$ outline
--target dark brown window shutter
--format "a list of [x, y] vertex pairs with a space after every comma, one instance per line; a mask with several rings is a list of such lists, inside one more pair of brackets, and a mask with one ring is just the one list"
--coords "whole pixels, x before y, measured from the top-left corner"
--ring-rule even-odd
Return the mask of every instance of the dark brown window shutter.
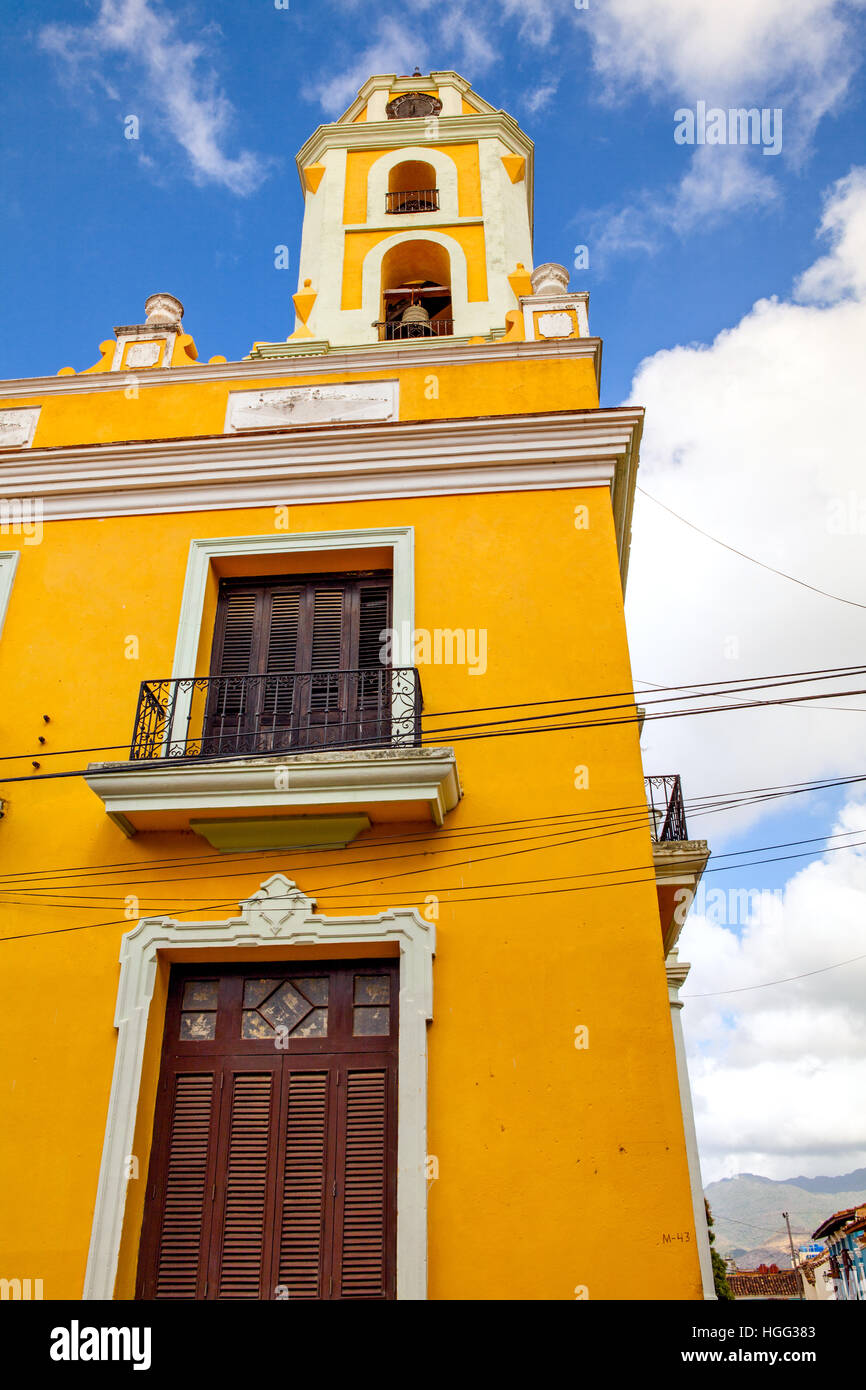
[[364, 1070], [350, 1068], [347, 1072], [343, 1095], [342, 1144], [338, 1143], [338, 1157], [342, 1153], [338, 1183], [343, 1192], [339, 1279], [341, 1297], [352, 1299], [382, 1298], [387, 1295], [386, 1268], [387, 1213], [386, 1160], [388, 1137], [387, 1095], [388, 1074], [386, 1069]]
[[165, 1170], [165, 1191], [153, 1297], [160, 1299], [196, 1299], [204, 1296], [210, 1203], [209, 1181], [215, 1130], [215, 1096], [218, 1100], [217, 1078], [213, 1070], [180, 1074], [173, 1077], [173, 1091]]
[[221, 676], [245, 675], [254, 670], [261, 618], [261, 599], [255, 592], [228, 591], [220, 605], [220, 621], [217, 632], [216, 664], [212, 674]]
[[359, 617], [358, 669], [376, 668], [382, 664], [381, 653], [385, 634], [389, 626], [390, 590], [383, 586], [363, 586], [360, 592]]
[[289, 1298], [321, 1299], [323, 1295], [326, 1249], [328, 1137], [330, 1073], [326, 1071], [289, 1071], [286, 1077], [287, 1111], [283, 1157], [283, 1182], [280, 1225], [277, 1284], [287, 1291]]
[[217, 1206], [220, 1248], [214, 1252], [218, 1273], [218, 1297], [222, 1299], [260, 1299], [268, 1296], [263, 1287], [263, 1279], [269, 1275], [269, 1249], [267, 1223], [270, 1160], [276, 1128], [275, 1091], [279, 1084], [279, 1072], [270, 1071], [236, 1072], [227, 1079], [230, 1089], [227, 1152], [224, 1171], [218, 1178], [218, 1190], [222, 1200]]

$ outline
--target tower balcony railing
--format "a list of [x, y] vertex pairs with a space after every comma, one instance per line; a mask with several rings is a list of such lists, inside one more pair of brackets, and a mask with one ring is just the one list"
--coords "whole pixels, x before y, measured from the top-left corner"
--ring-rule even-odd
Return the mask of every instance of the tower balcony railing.
[[442, 319], [421, 323], [417, 322], [403, 323], [399, 320], [387, 322], [379, 321], [372, 325], [379, 330], [379, 341], [391, 341], [446, 336], [453, 336], [453, 319]]
[[421, 740], [422, 697], [419, 673], [415, 668], [377, 668], [283, 674], [180, 678], [144, 681], [141, 685], [130, 752], [130, 760], [249, 757], [341, 749], [419, 747]]
[[683, 842], [688, 840], [688, 836], [680, 776], [675, 775], [645, 777], [646, 791], [650, 817], [652, 839], [654, 843]]
[[386, 192], [385, 197], [385, 214], [404, 214], [434, 212], [439, 210], [439, 192], [438, 188]]

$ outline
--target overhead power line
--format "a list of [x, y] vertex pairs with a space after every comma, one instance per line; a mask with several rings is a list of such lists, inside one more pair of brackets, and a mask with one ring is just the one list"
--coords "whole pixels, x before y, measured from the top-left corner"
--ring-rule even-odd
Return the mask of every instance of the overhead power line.
[[[689, 685], [659, 686], [652, 682], [641, 683], [654, 685], [659, 698], [647, 703], [666, 704], [696, 696], [702, 699], [723, 698], [760, 689], [812, 683], [820, 679], [844, 679], [866, 674], [866, 664], [833, 668], [817, 668], [808, 670], [694, 683]], [[569, 716], [631, 709], [635, 702], [646, 695], [646, 691], [633, 689], [561, 697], [487, 707], [469, 707], [465, 709], [423, 713], [422, 722], [467, 714], [495, 713], [513, 709], [527, 710], [560, 704], [584, 705], [588, 700], [625, 699], [626, 704], [595, 706], [531, 716], [520, 715], [499, 721], [480, 721], [452, 728], [456, 730], [493, 728], [500, 724], [524, 723], [531, 719], [561, 719]], [[21, 753], [0, 755], [0, 763], [33, 759], [35, 751], [39, 759], [125, 750], [130, 746], [128, 741], [121, 744], [50, 750], [42, 748]], [[1, 780], [45, 780], [50, 777], [82, 776], [81, 769], [56, 774], [42, 773]], [[434, 732], [437, 739], [451, 730], [439, 727]], [[158, 760], [141, 760], [142, 767]], [[833, 698], [830, 693], [811, 698]], [[292, 725], [281, 732], [292, 733]], [[236, 754], [218, 755], [233, 759]], [[686, 693], [665, 695], [665, 691]], [[611, 720], [607, 723], [634, 722]], [[293, 750], [284, 750], [288, 757]]]
[[[562, 824], [564, 833], [570, 830], [642, 826], [648, 822], [648, 809], [645, 801], [578, 812], [566, 812], [545, 816], [438, 828], [431, 843], [431, 831], [377, 837], [374, 841], [362, 840], [342, 853], [347, 867], [371, 862], [384, 863], [417, 855], [383, 855], [380, 851], [420, 843], [430, 846], [422, 852], [427, 858], [450, 852], [452, 841], [495, 832], [547, 830]], [[0, 875], [0, 886], [38, 885], [48, 879], [56, 884], [57, 876], [74, 875], [79, 878], [104, 878], [137, 870], [148, 873], [176, 866], [195, 868], [226, 864], [240, 864], [236, 872], [208, 877], [240, 877], [247, 860], [285, 859], [286, 850], [246, 850], [230, 852], [212, 851], [206, 854], [120, 861], [114, 864], [70, 865]], [[685, 808], [689, 819], [701, 819], [735, 809], [866, 782], [866, 774], [749, 788], [731, 792], [706, 794], [687, 799]], [[310, 862], [293, 854], [293, 871], [315, 870], [321, 862], [318, 852]], [[366, 859], [345, 858], [355, 852], [376, 851]], [[147, 880], [137, 880], [158, 883], [173, 881], [163, 877]], [[197, 875], [187, 874], [174, 881], [188, 881]]]
[[757, 566], [819, 595], [846, 605], [866, 610], [866, 604], [855, 601], [823, 590], [762, 561], [734, 547], [695, 524], [665, 504], [638, 484], [637, 491], [685, 525], [716, 544]]

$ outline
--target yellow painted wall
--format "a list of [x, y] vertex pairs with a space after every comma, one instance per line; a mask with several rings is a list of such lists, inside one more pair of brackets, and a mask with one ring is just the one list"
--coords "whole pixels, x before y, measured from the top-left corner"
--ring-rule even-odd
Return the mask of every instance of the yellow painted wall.
[[[71, 866], [119, 865], [111, 880], [76, 885], [77, 907], [6, 893], [5, 924], [2, 944], [0, 1186], [3, 1270], [45, 1279], [45, 1297], [77, 1297], [81, 1290], [115, 1049], [112, 1024], [125, 899], [136, 893], [143, 915], [177, 911], [193, 896], [225, 907], [202, 914], [222, 919], [271, 872], [283, 870], [334, 915], [421, 903], [430, 890], [442, 897], [430, 1046], [430, 1150], [441, 1167], [430, 1193], [430, 1293], [433, 1298], [572, 1299], [576, 1285], [588, 1285], [591, 1298], [699, 1297], [699, 1280], [647, 826], [518, 854], [495, 829], [455, 851], [432, 829], [413, 857], [388, 865], [387, 831], [375, 830], [341, 853], [251, 856], [238, 870], [188, 832], [123, 837], [81, 779], [11, 785], [0, 833], [3, 873], [53, 870], [49, 893], [73, 883]], [[610, 503], [603, 488], [299, 507], [290, 513], [293, 531], [411, 525], [416, 529], [416, 626], [487, 629], [489, 666], [484, 676], [447, 666], [421, 668], [427, 713], [540, 699], [553, 693], [621, 691], [631, 685]], [[37, 752], [36, 736], [48, 728], [48, 750], [128, 742], [139, 681], [169, 672], [190, 538], [267, 532], [275, 517], [265, 508], [222, 513], [49, 523], [41, 546], [24, 547], [0, 650], [3, 752]], [[447, 829], [642, 803], [643, 783], [635, 726], [457, 743], [464, 796]], [[131, 1296], [158, 1052], [162, 988], [158, 989], [136, 1141], [141, 1174], [129, 1211], [117, 1296]], [[491, 894], [537, 891], [488, 884], [616, 870], [587, 880], [591, 891], [531, 896], [490, 902]], [[634, 866], [646, 866], [645, 881], [617, 888], [599, 886]], [[574, 1049], [574, 1029], [582, 1023], [591, 1031], [588, 1051]], [[590, 507], [590, 529], [575, 530], [574, 508]], [[382, 871], [375, 883], [348, 891], [338, 885]], [[590, 768], [589, 790], [573, 787], [578, 764]], [[139, 660], [123, 658], [129, 634], [139, 637]], [[474, 905], [450, 891], [477, 884]], [[147, 868], [164, 857], [182, 861], [169, 871]], [[207, 859], [205, 867], [182, 867], [185, 858]], [[663, 1240], [690, 1231], [691, 1243]]]
[[[249, 367], [244, 375], [205, 382], [184, 381], [180, 370], [177, 379], [165, 384], [149, 384], [147, 371], [137, 372], [138, 395], [128, 395], [129, 374], [117, 374], [109, 389], [79, 392], [66, 390], [24, 398], [0, 398], [0, 406], [42, 406], [33, 443], [34, 447], [44, 447], [220, 434], [224, 424], [229, 392], [345, 380], [345, 373], [305, 373], [287, 366], [286, 375], [259, 376]], [[470, 372], [460, 365], [430, 367], [419, 353], [419, 365], [387, 373], [400, 379], [400, 419], [407, 420], [470, 417], [478, 415], [480, 388], [489, 414], [592, 408], [598, 405], [597, 385], [591, 360], [558, 358], [535, 364], [527, 360], [473, 365]], [[354, 373], [352, 380], [381, 380], [381, 370]]]

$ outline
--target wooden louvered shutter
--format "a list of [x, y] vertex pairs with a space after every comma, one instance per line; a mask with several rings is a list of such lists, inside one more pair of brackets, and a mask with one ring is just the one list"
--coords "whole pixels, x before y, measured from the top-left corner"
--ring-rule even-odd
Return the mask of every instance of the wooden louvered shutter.
[[262, 616], [262, 596], [254, 591], [227, 591], [220, 599], [205, 723], [205, 750], [217, 753], [243, 750], [242, 736], [255, 722], [256, 687], [247, 679], [256, 669], [261, 638]]
[[175, 1300], [198, 1299], [205, 1297], [211, 1206], [219, 1101], [219, 1076], [211, 1065], [205, 1070], [181, 1070], [164, 1083], [170, 1090], [161, 1179], [155, 1186], [162, 1188], [162, 1201], [151, 1228], [151, 1241], [155, 1248], [155, 1270], [151, 1287], [145, 1286], [144, 1297]]
[[356, 663], [359, 671], [357, 697], [358, 738], [360, 742], [390, 742], [392, 714], [391, 705], [391, 682], [382, 662], [383, 643], [390, 623], [390, 588], [383, 585], [361, 585], [359, 594], [358, 645]]
[[312, 614], [310, 652], [310, 710], [324, 716], [325, 723], [342, 722], [346, 694], [341, 687], [339, 671], [349, 669], [345, 651], [347, 632], [347, 594], [340, 588], [314, 588], [312, 592]]
[[389, 1182], [393, 1177], [388, 1161], [389, 1134], [389, 1069], [385, 1066], [376, 1068], [348, 1067], [342, 1093], [337, 1152], [337, 1236], [334, 1253], [334, 1290], [341, 1299], [373, 1299], [389, 1297], [388, 1249], [389, 1245]]
[[381, 655], [390, 617], [390, 590], [384, 586], [361, 586], [359, 598], [359, 628], [357, 662], [357, 667], [362, 670], [382, 666]]
[[276, 1285], [292, 1299], [321, 1299], [327, 1292], [325, 1281], [332, 1230], [328, 1183], [330, 1104], [333, 1073], [328, 1070], [293, 1070], [287, 1061], [284, 1075], [285, 1109], [281, 1187], [277, 1216], [278, 1223]]
[[211, 1296], [220, 1299], [260, 1299], [270, 1297], [270, 1241], [279, 1100], [279, 1064], [247, 1070], [239, 1062], [229, 1064], [225, 1079], [221, 1153], [217, 1181], [210, 1265]]
[[289, 728], [295, 723], [296, 681], [300, 630], [301, 590], [296, 589], [288, 591], [277, 591], [270, 594], [266, 641], [263, 664], [266, 677], [261, 705], [262, 718], [265, 728]]

